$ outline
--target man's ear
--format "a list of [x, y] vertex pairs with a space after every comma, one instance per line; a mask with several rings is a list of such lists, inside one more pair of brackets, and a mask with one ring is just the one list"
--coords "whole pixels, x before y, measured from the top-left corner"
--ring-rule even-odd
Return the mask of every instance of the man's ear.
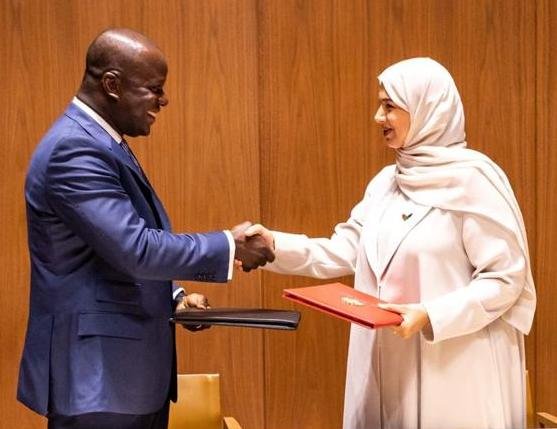
[[103, 88], [107, 95], [115, 101], [117, 101], [120, 99], [121, 91], [121, 83], [119, 73], [116, 71], [109, 71], [102, 74], [101, 80]]

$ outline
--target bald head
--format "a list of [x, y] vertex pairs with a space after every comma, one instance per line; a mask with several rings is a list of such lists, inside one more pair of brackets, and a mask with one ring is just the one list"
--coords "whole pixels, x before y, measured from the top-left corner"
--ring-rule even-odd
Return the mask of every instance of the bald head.
[[150, 57], [157, 56], [164, 62], [164, 55], [153, 41], [142, 34], [132, 30], [123, 28], [121, 29], [110, 29], [103, 32], [92, 42], [88, 49], [86, 59], [86, 73], [97, 78], [101, 77], [104, 72], [114, 70], [124, 72], [129, 68], [144, 60], [146, 56]]
[[167, 73], [167, 65], [164, 55], [154, 42], [138, 32], [128, 29], [109, 29], [100, 34], [89, 46], [86, 57], [86, 69], [78, 97], [100, 114], [103, 118], [121, 134], [132, 136], [149, 134], [150, 128], [160, 110], [168, 101], [163, 89]]

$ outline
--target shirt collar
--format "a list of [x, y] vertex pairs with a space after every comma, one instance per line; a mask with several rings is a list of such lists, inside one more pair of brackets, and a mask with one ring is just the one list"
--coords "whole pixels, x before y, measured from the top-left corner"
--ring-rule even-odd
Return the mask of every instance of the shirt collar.
[[119, 145], [122, 141], [122, 136], [112, 127], [96, 112], [92, 108], [76, 97], [73, 97], [72, 102], [75, 105], [83, 111], [102, 127]]

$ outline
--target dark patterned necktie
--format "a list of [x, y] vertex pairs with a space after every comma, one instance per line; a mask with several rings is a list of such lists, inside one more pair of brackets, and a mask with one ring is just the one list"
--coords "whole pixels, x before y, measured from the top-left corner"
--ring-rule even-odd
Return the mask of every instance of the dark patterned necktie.
[[142, 169], [137, 159], [131, 150], [125, 139], [121, 139], [120, 145], [128, 155], [137, 168], [143, 173]]
[[[152, 187], [147, 177], [138, 161], [133, 152], [127, 143], [124, 139], [121, 139], [120, 145], [128, 155], [135, 165], [146, 183], [152, 189]], [[156, 196], [150, 194], [146, 196], [151, 206], [153, 214], [158, 228], [164, 229], [164, 225], [163, 223], [155, 202]]]

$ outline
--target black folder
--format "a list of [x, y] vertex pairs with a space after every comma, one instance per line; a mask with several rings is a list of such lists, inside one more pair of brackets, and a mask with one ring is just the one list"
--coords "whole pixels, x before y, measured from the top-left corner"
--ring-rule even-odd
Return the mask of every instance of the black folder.
[[233, 308], [212, 308], [207, 310], [197, 309], [188, 309], [176, 311], [173, 318], [169, 319], [175, 323], [185, 325], [214, 325], [271, 329], [294, 330], [297, 328], [300, 318], [300, 312], [294, 311], [267, 309]]

